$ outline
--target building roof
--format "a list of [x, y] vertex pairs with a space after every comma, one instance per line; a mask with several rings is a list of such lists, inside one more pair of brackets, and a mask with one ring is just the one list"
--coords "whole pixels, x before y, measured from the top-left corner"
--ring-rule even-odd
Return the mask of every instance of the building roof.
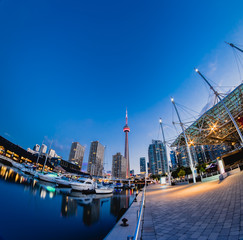
[[[222, 103], [223, 100], [229, 110], [236, 121], [241, 131], [242, 131], [243, 118], [243, 84], [241, 84], [237, 87], [224, 98], [219, 102], [203, 114], [192, 124], [185, 131], [190, 144], [190, 142], [195, 145], [214, 145], [224, 143], [234, 143], [239, 142], [239, 137], [235, 127]], [[171, 147], [175, 147], [179, 145], [185, 145], [185, 140], [182, 132], [171, 145]]]

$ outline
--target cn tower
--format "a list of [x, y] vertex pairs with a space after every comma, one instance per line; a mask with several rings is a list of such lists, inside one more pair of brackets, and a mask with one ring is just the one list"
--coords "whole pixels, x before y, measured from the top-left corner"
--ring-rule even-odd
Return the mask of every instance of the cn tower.
[[130, 132], [130, 129], [128, 125], [128, 121], [127, 108], [126, 111], [126, 124], [123, 129], [123, 130], [125, 133], [125, 152], [124, 156], [127, 160], [126, 174], [126, 178], [129, 178], [130, 176], [130, 170], [129, 155], [128, 137], [128, 132]]

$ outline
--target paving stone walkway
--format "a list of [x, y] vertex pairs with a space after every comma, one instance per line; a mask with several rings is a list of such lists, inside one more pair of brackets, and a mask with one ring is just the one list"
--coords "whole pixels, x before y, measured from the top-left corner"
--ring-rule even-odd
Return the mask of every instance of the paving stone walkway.
[[223, 181], [219, 183], [218, 181], [204, 183], [200, 183], [181, 186], [163, 186], [159, 184], [151, 185], [147, 188], [145, 210], [144, 215], [144, 219], [142, 227], [142, 240], [185, 240], [189, 239], [200, 240], [216, 240], [214, 239], [225, 240], [227, 239], [232, 240], [243, 239], [243, 171], [227, 178]]

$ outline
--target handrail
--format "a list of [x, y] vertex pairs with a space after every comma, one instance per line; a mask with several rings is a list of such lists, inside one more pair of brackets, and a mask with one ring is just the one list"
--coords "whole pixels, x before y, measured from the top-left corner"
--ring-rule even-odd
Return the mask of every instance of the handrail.
[[137, 240], [138, 238], [140, 226], [143, 213], [144, 206], [145, 200], [145, 199], [146, 183], [145, 181], [145, 185], [143, 191], [142, 202], [140, 208], [138, 220], [135, 232], [133, 239], [133, 240]]

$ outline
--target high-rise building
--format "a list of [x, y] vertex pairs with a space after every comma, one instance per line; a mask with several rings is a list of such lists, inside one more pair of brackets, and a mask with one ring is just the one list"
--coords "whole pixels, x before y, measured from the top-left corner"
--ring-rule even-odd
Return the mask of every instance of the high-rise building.
[[[220, 145], [196, 145], [190, 146], [191, 153], [194, 165], [194, 166], [198, 166], [196, 165], [216, 160], [218, 156], [219, 157], [224, 153], [230, 151], [230, 147], [227, 145], [224, 144]], [[177, 157], [179, 167], [180, 166], [189, 167], [189, 160], [185, 144], [177, 147], [175, 152]]]
[[40, 151], [41, 154], [45, 154], [47, 151], [47, 147], [44, 143], [43, 145], [42, 143]]
[[103, 168], [104, 152], [105, 148], [102, 144], [97, 141], [95, 141], [91, 142], [91, 143], [89, 156], [87, 172], [92, 175], [98, 176], [102, 176], [103, 174]]
[[177, 168], [178, 166], [176, 156], [176, 152], [174, 151], [170, 151], [170, 157], [172, 166], [172, 170], [178, 169]]
[[39, 152], [40, 148], [40, 145], [36, 144], [33, 149], [34, 151]]
[[123, 129], [123, 130], [125, 133], [125, 151], [124, 156], [127, 160], [126, 163], [127, 161], [126, 172], [126, 178], [129, 178], [130, 176], [130, 169], [129, 154], [128, 136], [128, 134], [130, 131], [130, 129], [128, 125], [128, 120], [127, 109], [126, 112], [126, 124]]
[[83, 159], [84, 157], [85, 147], [83, 146], [78, 142], [73, 142], [71, 146], [69, 157], [69, 161], [80, 166], [82, 170]]
[[149, 145], [148, 151], [150, 170], [151, 174], [155, 175], [159, 174], [164, 174], [167, 172], [167, 168], [166, 153], [166, 148], [164, 144], [159, 140], [152, 140], [152, 144]]
[[27, 152], [30, 152], [32, 154], [36, 154], [38, 153], [30, 148], [27, 148]]
[[148, 174], [150, 174], [151, 173], [150, 168], [149, 162], [147, 162], [147, 166]]
[[[112, 164], [112, 178], [125, 179], [127, 178], [127, 159], [120, 154], [122, 153], [118, 153], [115, 155], [113, 155]], [[130, 172], [129, 173], [130, 175]]]
[[54, 149], [49, 149], [49, 150], [48, 154], [50, 158], [52, 158], [56, 156], [56, 153]]
[[141, 157], [140, 160], [140, 174], [146, 174], [146, 161], [145, 157]]

